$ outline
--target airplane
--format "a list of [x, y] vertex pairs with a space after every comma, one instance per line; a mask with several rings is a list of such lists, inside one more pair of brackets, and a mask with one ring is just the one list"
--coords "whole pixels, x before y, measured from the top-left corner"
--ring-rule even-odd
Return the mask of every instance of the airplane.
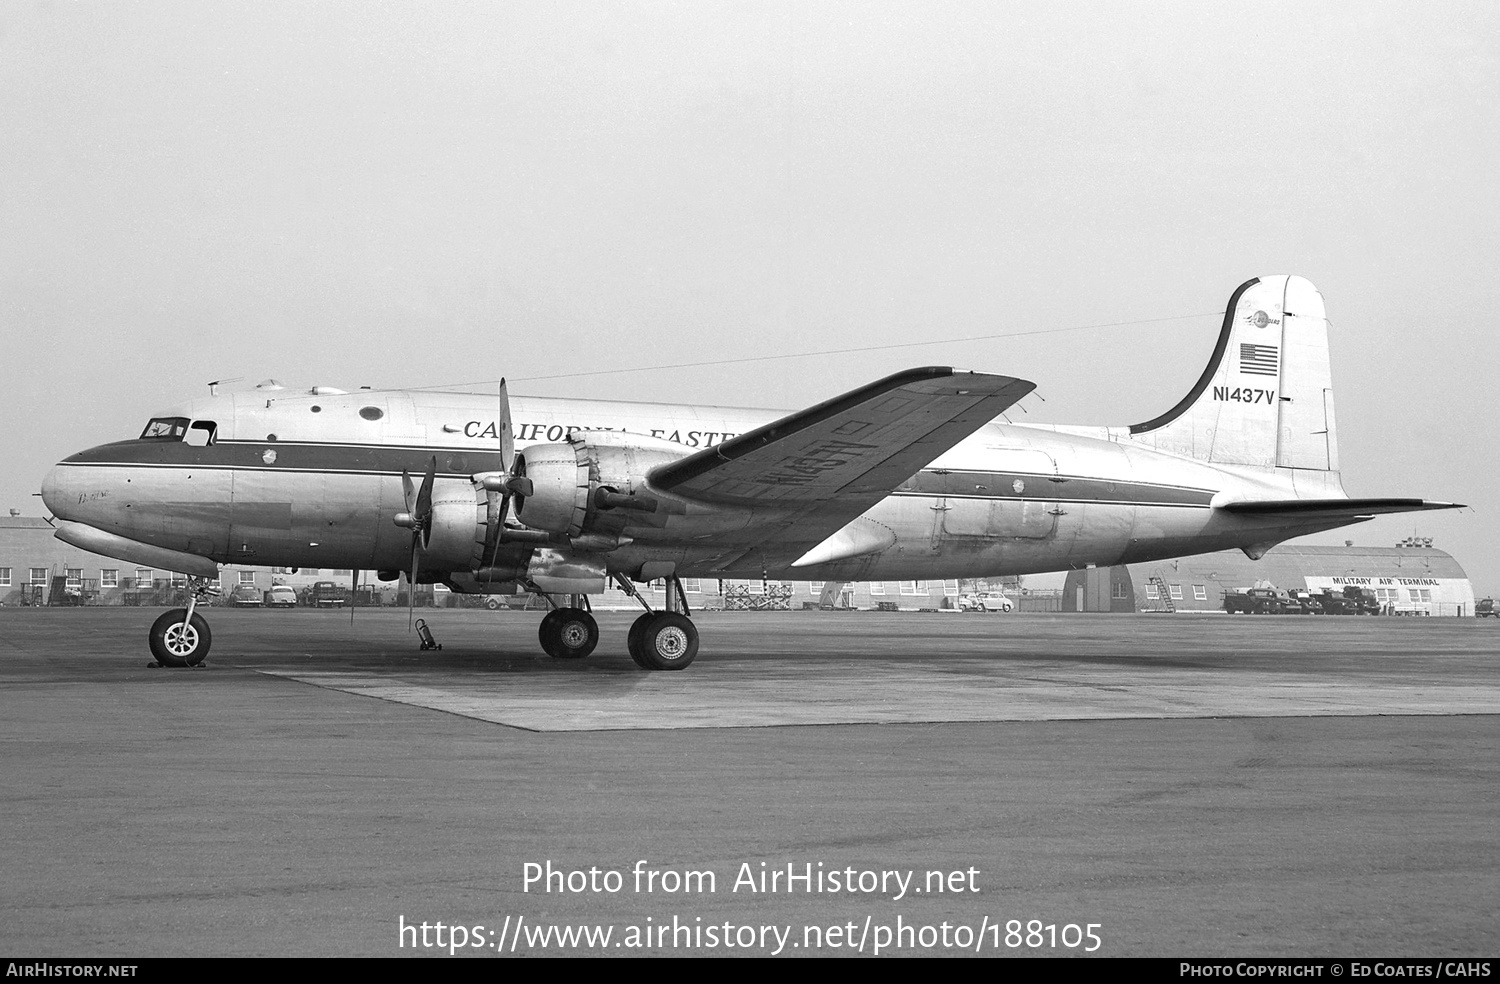
[[[1325, 306], [1321, 294], [1304, 278], [1283, 275], [1249, 280], [1233, 292], [1208, 366], [1184, 398], [1152, 420], [1127, 426], [1016, 425], [1001, 415], [1036, 385], [1010, 376], [943, 367], [908, 369], [789, 415], [755, 409], [510, 396], [503, 381], [496, 393], [255, 389], [195, 399], [153, 417], [138, 438], [92, 447], [56, 464], [41, 491], [57, 522], [56, 537], [88, 551], [190, 576], [195, 589], [188, 606], [163, 613], [148, 634], [152, 654], [162, 666], [197, 666], [209, 652], [212, 633], [196, 607], [221, 564], [349, 569], [480, 594], [532, 592], [552, 606], [538, 628], [542, 649], [558, 659], [587, 657], [600, 637], [586, 598], [614, 582], [645, 608], [628, 632], [627, 651], [642, 670], [680, 670], [694, 661], [700, 641], [680, 578], [765, 577], [844, 581], [989, 577], [1131, 563], [1238, 548], [1255, 560], [1280, 541], [1393, 513], [1460, 507], [1416, 498], [1349, 498], [1340, 482]], [[659, 580], [666, 583], [666, 604], [655, 610], [634, 585]]]

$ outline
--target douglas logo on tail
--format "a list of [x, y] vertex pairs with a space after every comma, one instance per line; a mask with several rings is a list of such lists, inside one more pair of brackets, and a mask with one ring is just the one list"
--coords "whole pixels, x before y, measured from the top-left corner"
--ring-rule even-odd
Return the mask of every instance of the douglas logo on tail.
[[[543, 650], [560, 659], [587, 656], [600, 634], [584, 598], [612, 581], [638, 598], [634, 584], [664, 578], [668, 588], [663, 610], [646, 609], [628, 632], [627, 651], [642, 669], [681, 669], [694, 660], [699, 643], [679, 578], [766, 576], [832, 581], [982, 577], [1128, 563], [1239, 547], [1254, 559], [1280, 541], [1389, 513], [1453, 507], [1417, 499], [1350, 499], [1340, 484], [1326, 319], [1321, 294], [1301, 277], [1250, 280], [1232, 294], [1210, 363], [1188, 395], [1159, 417], [1131, 426], [1010, 425], [998, 416], [1035, 387], [1024, 379], [939, 367], [910, 369], [789, 415], [764, 410], [507, 396], [403, 391], [231, 393], [185, 403], [150, 420], [139, 438], [85, 450], [59, 463], [46, 478], [42, 495], [58, 519], [57, 537], [86, 550], [203, 579], [216, 577], [218, 564], [351, 568], [472, 593], [535, 592], [554, 605], [538, 629]], [[192, 605], [163, 614], [150, 633], [151, 651], [167, 666], [201, 663], [211, 643], [208, 626]], [[664, 438], [698, 433], [703, 448]], [[511, 420], [527, 421], [518, 451]]]

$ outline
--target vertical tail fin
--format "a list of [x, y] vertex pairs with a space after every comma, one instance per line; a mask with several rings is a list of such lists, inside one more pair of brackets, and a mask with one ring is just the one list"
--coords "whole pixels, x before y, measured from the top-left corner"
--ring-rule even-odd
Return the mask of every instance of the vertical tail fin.
[[1188, 395], [1167, 413], [1129, 428], [1133, 441], [1213, 463], [1337, 472], [1338, 466], [1326, 314], [1322, 296], [1309, 281], [1292, 275], [1250, 280], [1232, 294], [1217, 344], [1206, 370]]

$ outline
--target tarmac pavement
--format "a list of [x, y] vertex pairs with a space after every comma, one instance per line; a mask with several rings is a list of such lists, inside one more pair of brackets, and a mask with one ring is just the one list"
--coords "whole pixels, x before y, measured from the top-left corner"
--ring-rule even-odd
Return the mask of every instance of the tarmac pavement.
[[[584, 662], [551, 661], [537, 647], [535, 613], [424, 611], [444, 650], [420, 654], [399, 611], [317, 612], [211, 611], [216, 647], [202, 670], [146, 669], [145, 636], [154, 609], [0, 610], [0, 776], [7, 794], [0, 846], [0, 947], [24, 957], [278, 955], [806, 954], [883, 953], [1159, 956], [1479, 956], [1496, 950], [1500, 912], [1500, 626], [1474, 619], [770, 613], [705, 613], [698, 662], [681, 673], [641, 673], [623, 653], [628, 614], [601, 614], [601, 648]], [[593, 942], [533, 934], [588, 926]]]

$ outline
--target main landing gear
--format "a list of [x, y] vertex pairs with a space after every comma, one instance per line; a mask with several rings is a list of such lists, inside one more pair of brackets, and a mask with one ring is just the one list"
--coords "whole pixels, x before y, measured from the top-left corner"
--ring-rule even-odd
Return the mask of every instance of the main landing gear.
[[628, 580], [616, 577], [619, 586], [642, 604], [647, 611], [633, 623], [628, 636], [628, 648], [633, 661], [644, 670], [681, 670], [696, 658], [699, 642], [697, 628], [692, 622], [680, 580], [674, 575], [666, 579], [666, 611], [653, 611]]
[[149, 647], [156, 661], [148, 665], [154, 667], [162, 666], [179, 668], [198, 666], [205, 660], [211, 646], [211, 632], [205, 619], [194, 610], [201, 599], [219, 593], [207, 580], [194, 578], [190, 580], [191, 595], [186, 609], [171, 609], [157, 618], [149, 632]]
[[[698, 652], [698, 632], [691, 619], [680, 581], [674, 576], [667, 579], [666, 611], [654, 611], [629, 580], [621, 577], [614, 578], [621, 589], [641, 603], [647, 610], [631, 626], [628, 637], [628, 649], [633, 661], [644, 670], [678, 670], [690, 665]], [[588, 606], [587, 595], [570, 595], [567, 607], [556, 607], [545, 616], [539, 626], [539, 639], [543, 649], [552, 657], [562, 659], [584, 658], [594, 650], [599, 640], [599, 627]]]
[[598, 625], [588, 608], [587, 595], [571, 595], [569, 607], [555, 608], [544, 617], [539, 627], [539, 637], [543, 650], [553, 657], [560, 659], [576, 659], [588, 656], [596, 647], [599, 637]]

